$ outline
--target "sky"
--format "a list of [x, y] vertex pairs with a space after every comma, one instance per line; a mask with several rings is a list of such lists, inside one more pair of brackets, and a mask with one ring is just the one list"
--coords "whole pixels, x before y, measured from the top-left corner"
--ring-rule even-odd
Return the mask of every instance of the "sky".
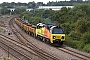
[[[46, 3], [50, 1], [50, 2], [55, 1], [65, 1], [63, 0], [0, 0], [0, 3], [7, 2], [11, 3], [12, 2], [17, 2], [15, 3], [19, 2], [26, 3], [34, 1], [35, 3], [40, 2], [42, 2], [46, 4]], [[67, 1], [68, 1], [69, 0], [67, 0]]]

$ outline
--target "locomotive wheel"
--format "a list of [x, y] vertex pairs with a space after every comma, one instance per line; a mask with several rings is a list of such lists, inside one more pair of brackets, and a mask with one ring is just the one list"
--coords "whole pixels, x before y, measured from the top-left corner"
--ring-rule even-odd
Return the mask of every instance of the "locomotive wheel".
[[60, 46], [64, 45], [63, 44], [63, 42], [60, 42]]
[[40, 40], [43, 41], [43, 37], [40, 36]]
[[36, 37], [39, 41], [40, 38], [38, 34]]
[[45, 42], [45, 38], [43, 37], [42, 41]]
[[46, 43], [50, 44], [50, 40], [48, 39], [44, 40], [46, 41]]
[[26, 33], [29, 34], [29, 32]]
[[29, 34], [30, 36], [30, 31]]

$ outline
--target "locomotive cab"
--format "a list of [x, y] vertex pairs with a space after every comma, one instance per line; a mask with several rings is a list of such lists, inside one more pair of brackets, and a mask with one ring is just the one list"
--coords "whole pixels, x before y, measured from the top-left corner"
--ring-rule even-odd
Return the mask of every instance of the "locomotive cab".
[[61, 44], [62, 42], [62, 45], [65, 40], [65, 36], [64, 31], [62, 27], [54, 26], [53, 25], [50, 29], [51, 37], [51, 42], [54, 43], [60, 43]]

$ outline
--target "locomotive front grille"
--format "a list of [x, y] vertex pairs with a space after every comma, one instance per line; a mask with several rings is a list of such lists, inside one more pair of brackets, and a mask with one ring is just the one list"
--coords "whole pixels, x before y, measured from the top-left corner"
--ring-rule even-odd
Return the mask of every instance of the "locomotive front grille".
[[57, 39], [61, 37], [60, 36], [56, 36]]
[[60, 36], [53, 36], [53, 39], [60, 39]]
[[53, 43], [60, 43], [62, 41], [59, 39], [55, 39], [57, 40], [53, 40]]

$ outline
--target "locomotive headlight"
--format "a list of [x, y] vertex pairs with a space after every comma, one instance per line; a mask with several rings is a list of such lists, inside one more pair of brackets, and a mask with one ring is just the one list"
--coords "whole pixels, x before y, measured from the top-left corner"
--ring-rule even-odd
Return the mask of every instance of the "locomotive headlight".
[[53, 40], [54, 39], [57, 37], [53, 36]]

